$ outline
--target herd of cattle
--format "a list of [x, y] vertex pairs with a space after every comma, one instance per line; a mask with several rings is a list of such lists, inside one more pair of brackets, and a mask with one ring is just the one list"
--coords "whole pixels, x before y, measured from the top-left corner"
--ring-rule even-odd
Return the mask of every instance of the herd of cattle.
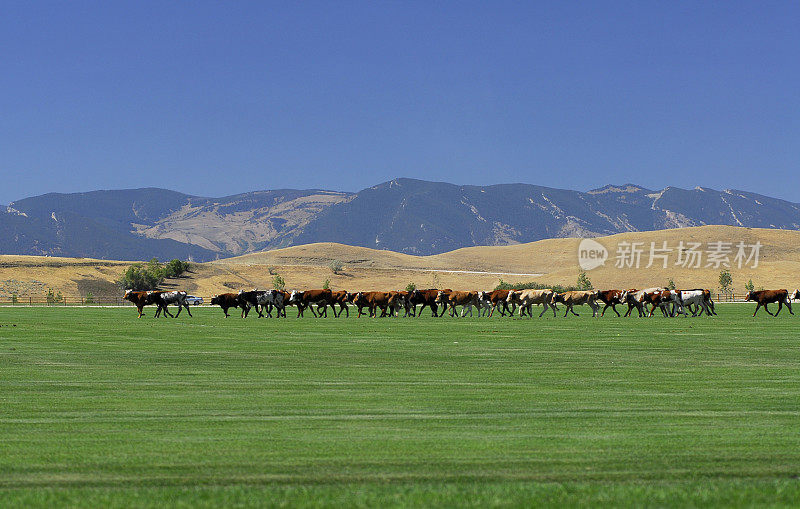
[[[281, 290], [247, 291], [217, 295], [211, 299], [211, 304], [220, 306], [227, 318], [231, 308], [239, 308], [243, 319], [254, 309], [259, 317], [269, 316], [286, 317], [286, 307], [296, 306], [298, 317], [302, 317], [308, 308], [315, 317], [327, 317], [327, 308], [331, 308], [335, 318], [344, 313], [349, 317], [349, 305], [356, 307], [359, 318], [363, 314], [371, 317], [398, 316], [419, 316], [425, 307], [430, 308], [433, 317], [443, 316], [449, 311], [451, 317], [473, 315], [473, 307], [480, 315], [492, 316], [497, 309], [502, 316], [532, 316], [534, 304], [543, 306], [539, 318], [550, 308], [555, 318], [559, 304], [564, 304], [564, 317], [571, 313], [577, 317], [574, 306], [589, 305], [594, 316], [603, 316], [609, 307], [620, 317], [616, 305], [627, 306], [626, 317], [636, 310], [639, 316], [653, 316], [657, 309], [666, 317], [681, 315], [716, 315], [714, 303], [708, 289], [680, 290], [661, 288], [650, 288], [641, 290], [596, 290], [557, 292], [547, 289], [476, 291], [460, 291], [431, 289], [407, 291], [390, 291], [350, 292], [325, 289], [286, 292]], [[168, 309], [169, 304], [178, 306], [177, 317], [184, 307], [191, 317], [186, 291], [137, 291], [127, 290], [123, 298], [136, 305], [141, 319], [145, 305], [157, 305], [155, 318], [162, 314], [173, 316]], [[754, 317], [762, 305], [769, 315], [777, 316], [785, 305], [792, 315], [791, 300], [800, 298], [800, 290], [788, 291], [784, 289], [752, 291], [747, 294], [746, 300], [757, 302]], [[778, 310], [774, 315], [767, 307], [771, 303], [778, 303]]]

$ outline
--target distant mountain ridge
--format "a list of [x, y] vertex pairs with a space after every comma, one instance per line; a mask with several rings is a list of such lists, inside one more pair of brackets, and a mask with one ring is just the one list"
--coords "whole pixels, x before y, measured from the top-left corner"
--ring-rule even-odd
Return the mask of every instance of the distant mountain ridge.
[[162, 189], [151, 188], [64, 194], [54, 193], [23, 199], [0, 208], [0, 253], [86, 257], [111, 259], [188, 258], [201, 261], [314, 242], [333, 242], [420, 255], [434, 254], [475, 245], [505, 245], [551, 238], [599, 236], [625, 232], [708, 225], [725, 225], [800, 230], [800, 205], [744, 191], [668, 187], [656, 192], [633, 184], [611, 185], [585, 192], [522, 184], [467, 186], [400, 178], [353, 193], [322, 190], [280, 190], [258, 191], [220, 198], [199, 197]]

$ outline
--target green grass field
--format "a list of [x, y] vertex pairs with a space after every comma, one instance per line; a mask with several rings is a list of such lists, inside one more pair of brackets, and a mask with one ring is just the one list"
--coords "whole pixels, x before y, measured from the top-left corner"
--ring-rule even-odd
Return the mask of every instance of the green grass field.
[[295, 319], [291, 309], [287, 320], [224, 318], [218, 309], [198, 309], [175, 320], [136, 319], [136, 309], [0, 308], [0, 506], [157, 507], [172, 506], [566, 506], [609, 505], [622, 506], [800, 506], [800, 317], [751, 317], [753, 305], [718, 305], [719, 318], [591, 319], [584, 308], [581, 318], [503, 319], [421, 319]]

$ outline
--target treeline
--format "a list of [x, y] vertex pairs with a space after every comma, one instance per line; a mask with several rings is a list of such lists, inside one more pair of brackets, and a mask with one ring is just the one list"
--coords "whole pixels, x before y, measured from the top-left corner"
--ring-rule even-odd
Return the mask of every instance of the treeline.
[[163, 283], [165, 279], [177, 277], [190, 270], [190, 263], [176, 259], [170, 261], [162, 264], [156, 257], [145, 263], [138, 263], [133, 265], [128, 268], [118, 283], [123, 289], [129, 289], [137, 291], [151, 290], [155, 290]]

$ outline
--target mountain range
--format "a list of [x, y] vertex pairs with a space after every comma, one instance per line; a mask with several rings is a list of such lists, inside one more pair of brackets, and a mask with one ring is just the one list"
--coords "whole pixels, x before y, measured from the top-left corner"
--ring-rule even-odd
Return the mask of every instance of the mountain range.
[[203, 261], [313, 242], [333, 242], [426, 256], [476, 245], [506, 245], [551, 238], [599, 236], [625, 232], [708, 225], [723, 225], [800, 230], [800, 204], [743, 191], [669, 187], [656, 191], [631, 184], [611, 185], [585, 192], [524, 184], [469, 186], [400, 178], [353, 193], [323, 190], [281, 190], [257, 191], [221, 198], [198, 197], [156, 188], [47, 194], [15, 201], [0, 209], [0, 253], [133, 260], [182, 258]]

